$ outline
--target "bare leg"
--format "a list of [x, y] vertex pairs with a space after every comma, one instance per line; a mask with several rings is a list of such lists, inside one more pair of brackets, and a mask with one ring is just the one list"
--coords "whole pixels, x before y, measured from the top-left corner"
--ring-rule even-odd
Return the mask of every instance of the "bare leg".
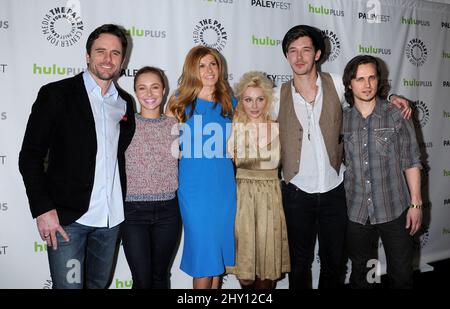
[[193, 278], [193, 288], [196, 289], [212, 289], [213, 277], [201, 277], [199, 278]]
[[220, 288], [220, 284], [221, 280], [220, 276], [215, 276], [211, 278], [213, 279], [212, 280], [211, 289], [218, 289]]

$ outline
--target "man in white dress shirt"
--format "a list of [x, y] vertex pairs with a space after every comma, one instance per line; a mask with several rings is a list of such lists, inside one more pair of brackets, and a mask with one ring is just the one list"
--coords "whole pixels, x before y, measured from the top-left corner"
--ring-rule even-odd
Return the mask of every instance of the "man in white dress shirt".
[[[346, 198], [343, 180], [345, 168], [343, 164], [343, 147], [341, 131], [342, 125], [342, 107], [345, 103], [344, 88], [341, 76], [318, 71], [318, 66], [325, 53], [325, 43], [320, 29], [305, 25], [297, 25], [287, 32], [282, 43], [283, 52], [292, 69], [293, 79], [281, 85], [275, 90], [276, 98], [274, 104], [273, 117], [278, 120], [280, 129], [283, 203], [286, 219], [291, 259], [291, 272], [289, 276], [289, 289], [312, 288], [312, 277], [311, 270], [317, 237], [319, 242], [320, 269], [319, 288], [337, 288], [343, 285], [346, 259], [344, 252], [347, 218]], [[395, 96], [396, 104], [405, 107], [405, 114], [410, 114], [408, 101]]]
[[[19, 158], [19, 168], [23, 178], [32, 214], [36, 220], [39, 233], [43, 241], [47, 242], [50, 271], [54, 288], [74, 289], [87, 288], [106, 288], [110, 279], [119, 231], [119, 225], [124, 219], [123, 201], [126, 183], [125, 178], [124, 152], [131, 140], [134, 130], [134, 114], [131, 96], [114, 85], [113, 79], [119, 75], [126, 54], [127, 40], [124, 30], [116, 25], [107, 24], [99, 27], [92, 32], [87, 40], [86, 51], [87, 70], [73, 77], [43, 86], [40, 90], [29, 118]], [[44, 160], [48, 153], [48, 167], [44, 169]]]

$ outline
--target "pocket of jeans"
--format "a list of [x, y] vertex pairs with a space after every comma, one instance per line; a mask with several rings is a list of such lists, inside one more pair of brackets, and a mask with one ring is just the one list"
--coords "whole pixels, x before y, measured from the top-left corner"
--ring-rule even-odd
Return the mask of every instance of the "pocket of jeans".
[[395, 128], [377, 128], [379, 129], [374, 129], [375, 141], [377, 153], [382, 156], [389, 156], [396, 134], [396, 132]]

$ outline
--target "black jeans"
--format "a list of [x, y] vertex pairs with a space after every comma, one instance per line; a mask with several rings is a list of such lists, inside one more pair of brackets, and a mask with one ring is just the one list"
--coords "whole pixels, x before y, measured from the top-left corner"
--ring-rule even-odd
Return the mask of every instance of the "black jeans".
[[318, 236], [319, 244], [320, 270], [319, 289], [344, 287], [346, 257], [344, 253], [345, 245], [346, 226], [348, 222], [345, 192], [343, 183], [329, 192], [323, 193], [306, 193], [294, 185], [282, 182], [283, 202], [287, 226], [291, 263], [291, 272], [289, 276], [289, 289], [312, 289], [312, 275], [311, 270], [316, 240]]
[[179, 243], [181, 228], [181, 218], [177, 198], [166, 201], [125, 202], [125, 220], [121, 227], [124, 252], [132, 275], [134, 289], [168, 289], [170, 286], [170, 269], [176, 247]]
[[375, 287], [375, 282], [372, 278], [372, 274], [368, 274], [373, 268], [374, 264], [367, 262], [371, 260], [377, 261], [378, 245], [378, 238], [381, 237], [386, 256], [387, 268], [387, 272], [390, 288], [401, 289], [399, 288], [409, 289], [413, 287], [413, 270], [412, 266], [414, 245], [413, 238], [405, 227], [406, 223], [406, 216], [407, 210], [400, 217], [390, 222], [379, 224], [361, 224], [349, 221], [348, 228], [347, 243], [349, 256], [352, 263], [352, 270], [350, 278], [350, 284], [352, 288], [366, 289]]

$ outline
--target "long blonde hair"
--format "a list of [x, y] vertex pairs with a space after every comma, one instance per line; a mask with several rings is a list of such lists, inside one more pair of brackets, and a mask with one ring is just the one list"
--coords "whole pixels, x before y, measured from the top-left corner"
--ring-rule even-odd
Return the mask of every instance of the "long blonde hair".
[[[178, 81], [178, 88], [175, 95], [172, 96], [169, 101], [169, 111], [177, 118], [179, 122], [185, 122], [187, 118], [191, 117], [195, 109], [195, 101], [203, 87], [199, 72], [200, 60], [207, 55], [212, 55], [215, 59], [218, 65], [219, 73], [218, 81], [215, 86], [215, 90], [213, 94], [213, 99], [217, 104], [221, 104], [221, 116], [232, 118], [233, 113], [232, 98], [232, 91], [225, 77], [224, 61], [218, 51], [212, 48], [200, 45], [192, 48], [187, 54], [183, 68], [182, 74]], [[186, 109], [189, 105], [191, 108], [190, 115], [186, 117]]]

